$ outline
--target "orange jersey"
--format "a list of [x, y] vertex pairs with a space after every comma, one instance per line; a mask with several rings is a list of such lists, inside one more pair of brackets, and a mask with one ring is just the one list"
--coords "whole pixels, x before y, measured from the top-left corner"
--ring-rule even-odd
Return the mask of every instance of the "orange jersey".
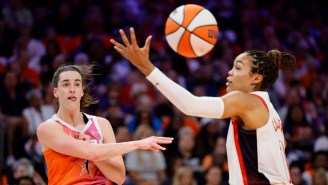
[[[62, 154], [55, 151], [51, 149], [48, 149], [43, 152], [48, 169], [48, 175], [49, 185], [85, 185], [110, 185], [112, 184], [101, 172], [93, 162], [83, 159], [75, 157]], [[92, 140], [98, 143], [102, 143], [102, 134], [96, 117], [87, 115], [89, 120], [82, 131], [79, 130], [67, 123], [62, 120], [55, 115], [48, 121], [54, 121], [63, 126], [64, 132], [72, 137], [76, 138], [78, 132], [90, 135]]]

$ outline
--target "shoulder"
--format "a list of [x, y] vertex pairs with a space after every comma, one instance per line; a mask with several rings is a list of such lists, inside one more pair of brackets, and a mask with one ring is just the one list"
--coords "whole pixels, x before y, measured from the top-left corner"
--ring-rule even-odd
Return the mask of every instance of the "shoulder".
[[94, 115], [89, 114], [85, 113], [82, 113], [87, 116], [88, 119], [92, 119], [96, 121], [96, 123], [97, 121], [99, 125], [110, 124], [108, 120], [105, 118]]
[[254, 105], [254, 102], [256, 105], [257, 101], [255, 100], [259, 99], [257, 97], [251, 94], [239, 91], [232, 91], [222, 97], [224, 101], [224, 102], [228, 102], [235, 105], [236, 106], [246, 106], [248, 107]]
[[114, 131], [112, 127], [112, 126], [108, 120], [102, 117], [99, 117], [95, 116], [95, 118], [96, 118], [102, 133], [103, 137], [103, 142], [106, 143], [111, 142], [109, 143], [116, 142]]
[[42, 122], [42, 123], [38, 125], [36, 133], [40, 141], [43, 137], [43, 139], [48, 138], [49, 135], [53, 133], [57, 133], [61, 131], [63, 131], [62, 126], [55, 122], [50, 120], [46, 120], [48, 121]]
[[112, 130], [112, 128], [111, 124], [107, 119], [102, 117], [94, 116], [102, 130], [105, 130], [103, 129], [107, 130], [110, 129], [108, 130]]
[[94, 117], [97, 121], [98, 123], [102, 128], [105, 127], [111, 126], [110, 122], [105, 118], [97, 116], [94, 116]]
[[107, 123], [108, 125], [109, 121], [105, 118], [97, 116], [94, 116], [97, 120], [99, 123]]
[[265, 108], [263, 104], [259, 98], [251, 94], [239, 91], [232, 91], [223, 96], [222, 97], [224, 104], [225, 113], [224, 111], [224, 117], [228, 117], [243, 116], [254, 113], [254, 111], [259, 111]]
[[46, 120], [48, 121], [45, 121], [38, 125], [38, 131], [43, 131], [47, 130], [56, 129], [60, 128], [61, 126], [55, 122], [50, 120]]

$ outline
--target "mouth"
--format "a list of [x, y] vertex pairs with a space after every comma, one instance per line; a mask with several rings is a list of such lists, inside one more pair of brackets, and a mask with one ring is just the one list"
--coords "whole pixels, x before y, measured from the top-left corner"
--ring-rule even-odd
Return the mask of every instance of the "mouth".
[[67, 98], [72, 101], [76, 101], [78, 99], [74, 96], [71, 96]]
[[233, 83], [227, 78], [226, 86], [227, 84], [227, 86]]

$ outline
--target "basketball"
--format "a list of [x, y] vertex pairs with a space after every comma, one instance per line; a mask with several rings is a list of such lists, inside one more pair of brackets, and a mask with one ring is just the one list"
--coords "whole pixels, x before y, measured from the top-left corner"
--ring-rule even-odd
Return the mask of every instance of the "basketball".
[[168, 45], [177, 53], [185, 57], [189, 58], [193, 58], [200, 57], [206, 54], [211, 51], [217, 41], [219, 30], [217, 22], [215, 18], [211, 12], [205, 8], [201, 6], [193, 4], [188, 4], [177, 7], [174, 11], [173, 10], [170, 14], [166, 22], [165, 29], [165, 34]]

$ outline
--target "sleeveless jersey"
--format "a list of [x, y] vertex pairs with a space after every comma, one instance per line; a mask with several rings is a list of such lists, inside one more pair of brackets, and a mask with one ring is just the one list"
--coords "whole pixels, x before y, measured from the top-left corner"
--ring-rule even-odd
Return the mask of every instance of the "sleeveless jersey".
[[[51, 185], [90, 185], [110, 185], [112, 184], [101, 172], [93, 162], [83, 159], [75, 157], [62, 154], [55, 151], [51, 149], [48, 149], [43, 152], [48, 169], [48, 184]], [[79, 133], [83, 133], [89, 135], [92, 143], [102, 143], [103, 141], [102, 133], [96, 117], [82, 113], [89, 119], [87, 123], [82, 130], [76, 128], [62, 120], [55, 114], [47, 121], [51, 122], [55, 122], [61, 125], [65, 133], [76, 139]]]
[[255, 130], [251, 130], [251, 131], [243, 129], [238, 125], [236, 121], [231, 120], [228, 132], [226, 146], [227, 144], [227, 151], [229, 170], [229, 184], [234, 185], [253, 185], [282, 184], [292, 184], [286, 159], [285, 150], [285, 142], [281, 120], [278, 114], [271, 103], [267, 92], [256, 91], [258, 92], [252, 92], [251, 94], [258, 97], [265, 105], [269, 113], [269, 118], [267, 123], [263, 126]]

